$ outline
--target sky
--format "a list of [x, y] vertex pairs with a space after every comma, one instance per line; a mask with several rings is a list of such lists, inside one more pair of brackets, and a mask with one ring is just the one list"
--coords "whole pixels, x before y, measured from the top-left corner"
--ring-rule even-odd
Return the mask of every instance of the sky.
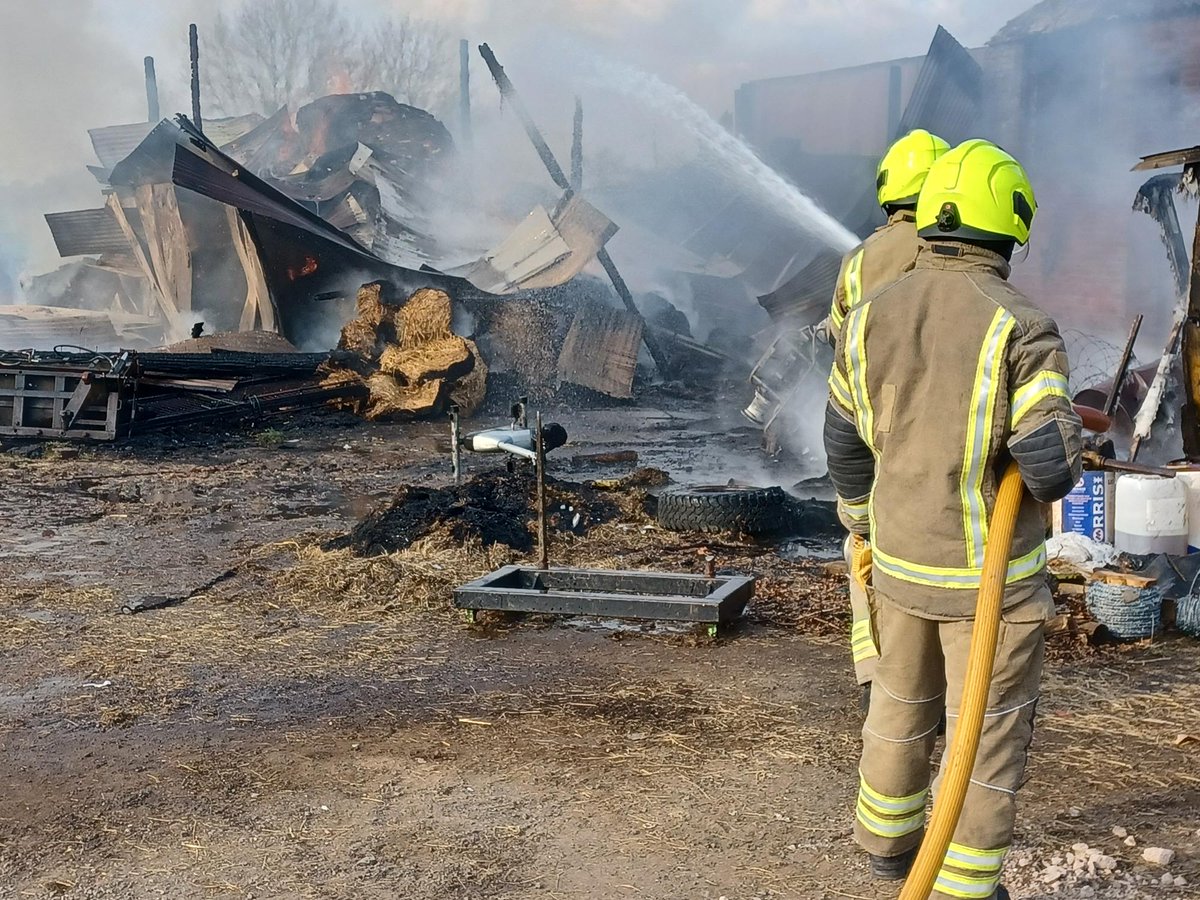
[[[342, 4], [366, 18], [390, 11], [435, 20], [474, 44], [486, 40], [514, 73], [535, 58], [540, 39], [566, 35], [602, 53], [636, 65], [681, 88], [717, 117], [731, 108], [736, 87], [746, 81], [923, 54], [938, 23], [946, 26], [967, 47], [985, 43], [1005, 22], [1034, 4], [1032, 0], [357, 0]], [[43, 265], [54, 260], [41, 212], [99, 204], [95, 182], [83, 167], [94, 161], [86, 129], [145, 117], [142, 58], [156, 57], [163, 115], [187, 109], [187, 25], [194, 20], [200, 28], [202, 61], [204, 33], [219, 11], [235, 11], [243, 0], [39, 0], [0, 0], [0, 217], [0, 261], [18, 254]]]

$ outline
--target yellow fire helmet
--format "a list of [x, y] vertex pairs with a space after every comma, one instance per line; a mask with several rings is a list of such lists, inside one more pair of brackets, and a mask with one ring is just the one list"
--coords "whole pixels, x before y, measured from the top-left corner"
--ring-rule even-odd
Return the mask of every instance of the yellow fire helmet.
[[922, 129], [917, 129], [898, 139], [888, 150], [880, 162], [877, 171], [877, 191], [880, 206], [895, 205], [912, 205], [916, 203], [930, 167], [937, 159], [950, 150], [950, 145], [942, 139]]
[[1024, 169], [1015, 158], [991, 142], [976, 139], [965, 142], [939, 158], [931, 168], [918, 202], [916, 224], [920, 237], [931, 238], [997, 241], [1012, 240], [1023, 246], [1027, 243], [1037, 206], [1032, 186]]

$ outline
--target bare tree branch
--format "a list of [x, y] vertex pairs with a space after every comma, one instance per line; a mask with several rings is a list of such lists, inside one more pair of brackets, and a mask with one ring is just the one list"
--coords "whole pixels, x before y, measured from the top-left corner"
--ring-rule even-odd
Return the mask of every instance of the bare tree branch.
[[206, 102], [220, 115], [239, 115], [253, 111], [268, 115], [286, 104], [294, 108], [325, 94], [379, 90], [392, 94], [398, 101], [427, 109], [442, 109], [452, 101], [456, 85], [456, 54], [449, 36], [435, 25], [406, 16], [357, 25], [344, 14], [336, 0], [250, 0], [230, 15], [219, 14], [210, 33], [201, 37]]

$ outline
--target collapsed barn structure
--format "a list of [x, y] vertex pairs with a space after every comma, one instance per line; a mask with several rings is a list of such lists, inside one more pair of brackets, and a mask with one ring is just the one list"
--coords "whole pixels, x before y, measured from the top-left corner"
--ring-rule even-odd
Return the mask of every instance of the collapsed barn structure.
[[[335, 345], [361, 352], [362, 365], [348, 367], [343, 383], [381, 391], [369, 409], [429, 413], [451, 399], [433, 387], [446, 377], [466, 379], [462, 389], [478, 405], [488, 369], [513, 373], [525, 391], [546, 393], [564, 381], [619, 398], [631, 397], [641, 343], [654, 343], [636, 306], [615, 309], [608, 292], [580, 275], [616, 230], [616, 225], [578, 194], [567, 189], [552, 209], [536, 206], [490, 251], [440, 245], [429, 220], [456, 214], [455, 201], [436, 190], [454, 152], [451, 136], [436, 118], [381, 93], [326, 96], [296, 111], [207, 122], [203, 131], [186, 118], [97, 129], [90, 132], [100, 165], [89, 167], [102, 186], [104, 206], [46, 215], [60, 254], [73, 260], [60, 270], [34, 280], [28, 295], [40, 304], [3, 310], [7, 346], [42, 346], [72, 334], [70, 350], [152, 347], [208, 333], [276, 333], [289, 348], [326, 351]], [[6, 354], [1, 426], [7, 434], [27, 436], [115, 435], [131, 425], [105, 414], [104, 400], [91, 411], [103, 428], [75, 429], [79, 403], [97, 404], [97, 397], [69, 396], [93, 368], [97, 383], [119, 382], [127, 393], [145, 365], [112, 365], [112, 352], [97, 358], [41, 352]], [[398, 401], [386, 373], [397, 374], [396, 360], [346, 341], [356, 325], [377, 328], [380, 346], [406, 347], [405, 329], [385, 333], [412, 291], [441, 298], [429, 328], [461, 343], [464, 359], [405, 383], [431, 403]], [[467, 342], [450, 331], [452, 295], [459, 332], [479, 339]], [[229, 338], [213, 347], [239, 349], [244, 341]], [[56, 391], [44, 392], [44, 379], [57, 374]], [[331, 386], [326, 382], [312, 396], [327, 399]], [[207, 373], [191, 370], [193, 385]], [[479, 363], [455, 373], [468, 358]]]

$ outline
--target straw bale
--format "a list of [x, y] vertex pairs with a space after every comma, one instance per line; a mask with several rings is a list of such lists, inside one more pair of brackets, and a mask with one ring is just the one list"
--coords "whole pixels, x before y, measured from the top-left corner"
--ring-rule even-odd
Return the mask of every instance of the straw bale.
[[338, 349], [352, 352], [368, 360], [374, 359], [376, 355], [378, 342], [377, 326], [360, 319], [353, 319], [342, 328], [338, 345]]
[[404, 305], [398, 308], [394, 315], [394, 328], [401, 348], [408, 349], [451, 336], [451, 301], [449, 295], [438, 289], [424, 288], [415, 292]]
[[458, 380], [449, 393], [449, 400], [459, 407], [461, 415], [468, 418], [483, 404], [486, 395], [488, 372], [488, 367], [474, 342], [464, 341], [472, 357], [474, 364], [470, 372]]
[[398, 383], [392, 375], [379, 371], [366, 380], [371, 393], [366, 417], [371, 420], [398, 413], [415, 414], [427, 413], [433, 410], [437, 403], [443, 382], [436, 380], [410, 386], [404, 386]]
[[382, 322], [386, 312], [386, 307], [382, 299], [382, 284], [377, 282], [362, 285], [358, 291], [356, 299], [356, 319], [372, 327], [378, 326]]
[[471, 370], [473, 358], [465, 340], [455, 335], [403, 350], [395, 345], [389, 345], [380, 357], [380, 368], [407, 383], [412, 384], [437, 379], [455, 379], [467, 375]]

